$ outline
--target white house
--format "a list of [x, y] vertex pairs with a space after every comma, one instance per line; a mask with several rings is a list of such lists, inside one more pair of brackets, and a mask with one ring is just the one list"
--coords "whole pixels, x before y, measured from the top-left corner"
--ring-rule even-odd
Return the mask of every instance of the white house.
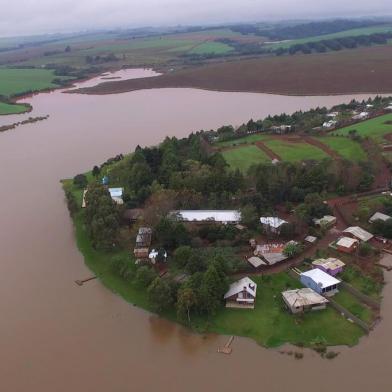
[[353, 119], [356, 120], [363, 120], [369, 117], [369, 113], [367, 112], [362, 112], [358, 114], [353, 116]]
[[286, 305], [291, 312], [295, 314], [296, 313], [325, 309], [327, 304], [329, 301], [321, 295], [316, 292], [310, 288], [303, 288], [299, 289], [289, 290], [282, 292], [282, 297]]
[[322, 126], [324, 127], [322, 128], [327, 128], [327, 129], [335, 127], [337, 123], [337, 121], [333, 120], [331, 120], [327, 122], [324, 122]]
[[108, 190], [113, 201], [120, 205], [124, 204], [123, 203], [123, 198], [122, 200], [123, 192], [123, 188], [108, 188]]
[[241, 220], [241, 212], [236, 210], [177, 210], [170, 213], [171, 216], [176, 216], [179, 220], [187, 222], [196, 222], [201, 223], [216, 222], [226, 224], [238, 224]]
[[320, 294], [331, 296], [338, 292], [338, 285], [340, 281], [320, 269], [316, 268], [311, 270], [304, 272], [300, 274], [300, 280], [303, 285], [315, 291]]
[[373, 238], [373, 234], [370, 233], [363, 229], [358, 226], [354, 226], [346, 229], [342, 232], [361, 241], [366, 242]]
[[278, 217], [262, 217], [261, 216], [260, 221], [264, 229], [265, 230], [274, 233], [280, 233], [281, 227], [282, 225], [287, 223], [288, 222]]
[[[158, 255], [159, 255], [159, 251], [156, 249], [152, 249], [150, 253], [149, 254], [149, 259], [152, 264], [156, 264]], [[162, 261], [166, 262], [167, 260], [167, 252], [165, 251], [163, 251], [162, 257], [163, 255], [163, 259]]]
[[335, 217], [331, 215], [326, 215], [321, 218], [317, 219], [313, 219], [313, 221], [316, 226], [325, 227], [329, 228], [335, 225], [337, 220], [336, 217]]
[[244, 277], [230, 285], [229, 289], [224, 296], [224, 298], [226, 301], [226, 307], [247, 308], [254, 308], [256, 296], [257, 288], [257, 284], [248, 277]]

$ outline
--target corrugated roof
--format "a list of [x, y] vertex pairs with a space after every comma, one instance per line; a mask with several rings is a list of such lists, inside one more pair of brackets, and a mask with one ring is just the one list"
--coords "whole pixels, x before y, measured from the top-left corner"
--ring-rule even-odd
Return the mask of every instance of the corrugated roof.
[[266, 262], [265, 262], [260, 258], [256, 256], [251, 256], [253, 257], [248, 258], [248, 262], [254, 267], [257, 268], [262, 265], [266, 265]]
[[108, 188], [110, 194], [112, 198], [117, 197], [122, 197], [123, 192], [123, 188]]
[[358, 226], [352, 226], [354, 227], [349, 227], [342, 232], [346, 233], [350, 233], [351, 234], [360, 240], [365, 242], [371, 240], [369, 239], [373, 238], [373, 234], [370, 233], [363, 229]]
[[340, 260], [336, 258], [334, 258], [330, 257], [332, 258], [323, 259], [321, 258], [316, 260], [312, 262], [312, 265], [317, 266], [321, 266], [326, 269], [333, 270], [340, 268], [345, 266], [345, 263]]
[[327, 303], [329, 302], [327, 299], [320, 295], [310, 288], [300, 288], [302, 289], [289, 290], [282, 292], [282, 295], [286, 301], [291, 307], [301, 306], [308, 306]]
[[177, 215], [181, 219], [185, 221], [195, 221], [197, 222], [212, 221], [227, 223], [231, 222], [235, 223], [241, 221], [241, 212], [237, 210], [179, 210], [177, 211], [172, 211], [170, 215]]
[[278, 228], [282, 225], [288, 222], [278, 217], [260, 217], [260, 221], [263, 225], [267, 225], [274, 228]]
[[341, 282], [340, 281], [323, 271], [317, 268], [301, 273], [301, 276], [306, 276], [312, 279], [319, 287], [324, 288], [332, 286], [337, 284]]
[[392, 218], [391, 217], [391, 216], [385, 214], [380, 212], [376, 212], [369, 220], [370, 223], [372, 223], [378, 220], [386, 221]]
[[241, 292], [245, 289], [248, 293], [254, 297], [256, 297], [257, 285], [257, 284], [248, 277], [245, 277], [235, 282], [230, 285], [229, 289], [224, 296], [224, 299], [228, 298]]
[[336, 243], [337, 246], [339, 246], [347, 248], [351, 248], [353, 245], [353, 244], [358, 242], [358, 240], [350, 238], [351, 237], [341, 237]]

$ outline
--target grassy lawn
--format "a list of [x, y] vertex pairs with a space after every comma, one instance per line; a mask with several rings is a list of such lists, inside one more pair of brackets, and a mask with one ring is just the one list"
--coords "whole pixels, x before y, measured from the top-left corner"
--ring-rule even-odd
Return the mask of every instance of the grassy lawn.
[[234, 49], [230, 46], [226, 44], [218, 42], [205, 42], [198, 45], [192, 49], [189, 53], [192, 54], [222, 54], [227, 53], [233, 50]]
[[53, 71], [44, 69], [10, 69], [0, 68], [0, 95], [9, 96], [26, 92], [58, 87], [57, 85], [53, 83], [54, 76]]
[[350, 312], [362, 320], [368, 323], [372, 321], [372, 313], [370, 309], [365, 305], [361, 303], [358, 299], [348, 292], [343, 289], [340, 289], [339, 293], [332, 298], [338, 303], [344, 307]]
[[388, 121], [392, 121], [392, 113], [391, 113], [365, 121], [360, 123], [354, 124], [344, 128], [338, 130], [333, 134], [342, 135], [346, 135], [352, 130], [356, 130], [358, 134], [364, 137], [368, 136], [380, 142], [383, 141], [383, 135], [387, 134], [392, 132], [392, 124], [384, 124]]
[[29, 108], [27, 105], [19, 104], [10, 104], [2, 102], [0, 102], [0, 115], [13, 114], [18, 114], [26, 112]]
[[294, 344], [309, 346], [320, 341], [327, 345], [355, 345], [363, 334], [360, 328], [344, 319], [340, 314], [330, 307], [324, 310], [307, 313], [301, 316], [294, 316], [285, 309], [281, 297], [281, 292], [289, 288], [301, 287], [300, 283], [283, 272], [266, 278], [258, 277], [252, 277], [258, 285], [256, 306], [254, 310], [236, 309], [222, 309], [210, 323], [210, 330], [219, 334], [246, 336], [252, 338], [262, 345], [269, 347], [275, 347], [287, 342]]
[[237, 148], [231, 150], [223, 151], [222, 154], [227, 163], [234, 169], [239, 169], [242, 171], [246, 171], [251, 165], [261, 163], [269, 162], [270, 160], [268, 156], [261, 150], [255, 146], [251, 145]]
[[363, 274], [361, 270], [357, 267], [353, 266], [347, 266], [341, 275], [342, 279], [349, 284], [363, 293], [377, 300], [381, 299], [381, 294], [383, 285], [370, 277], [370, 276]]
[[294, 143], [288, 142], [281, 140], [271, 140], [265, 142], [266, 146], [268, 147], [282, 158], [282, 160], [294, 162], [296, 161], [311, 160], [321, 160], [329, 157], [326, 153], [320, 149], [314, 146], [310, 145], [306, 143]]
[[260, 134], [254, 134], [242, 137], [234, 140], [223, 141], [213, 144], [216, 146], [221, 147], [234, 146], [242, 144], [251, 143], [258, 141], [264, 140], [270, 136], [262, 134], [258, 133]]
[[317, 138], [321, 141], [335, 151], [340, 155], [348, 160], [356, 162], [361, 161], [367, 161], [367, 155], [359, 143], [355, 141], [348, 138], [340, 137], [328, 136], [330, 137], [323, 137]]

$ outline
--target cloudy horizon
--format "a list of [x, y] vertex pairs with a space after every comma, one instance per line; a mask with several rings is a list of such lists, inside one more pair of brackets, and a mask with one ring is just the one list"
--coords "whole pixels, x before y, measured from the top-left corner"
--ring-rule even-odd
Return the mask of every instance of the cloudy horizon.
[[18, 2], [11, 2], [4, 0], [0, 0], [4, 2], [0, 16], [0, 36], [12, 36], [83, 31], [92, 30], [122, 28], [133, 28], [149, 26], [200, 25], [225, 24], [273, 20], [335, 18], [388, 16], [392, 14], [392, 2], [388, 0], [373, 0], [372, 2], [359, 5], [357, 1], [347, 0], [342, 4], [341, 0], [332, 0], [325, 2], [310, 0], [242, 0], [240, 4], [235, 0], [221, 0], [215, 3], [208, 0], [143, 0], [143, 2], [132, 0], [24, 0]]

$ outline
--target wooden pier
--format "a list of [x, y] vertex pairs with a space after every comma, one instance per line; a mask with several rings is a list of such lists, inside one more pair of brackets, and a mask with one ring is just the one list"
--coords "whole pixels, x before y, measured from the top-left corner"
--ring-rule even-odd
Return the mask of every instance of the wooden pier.
[[218, 348], [217, 352], [220, 353], [227, 354], [231, 354], [232, 352], [232, 350], [231, 345], [234, 339], [234, 336], [231, 336], [227, 342], [224, 347], [218, 347]]
[[94, 277], [90, 277], [82, 280], [75, 280], [75, 283], [80, 286], [81, 286], [85, 283], [89, 281], [97, 278], [97, 276], [92, 276]]

